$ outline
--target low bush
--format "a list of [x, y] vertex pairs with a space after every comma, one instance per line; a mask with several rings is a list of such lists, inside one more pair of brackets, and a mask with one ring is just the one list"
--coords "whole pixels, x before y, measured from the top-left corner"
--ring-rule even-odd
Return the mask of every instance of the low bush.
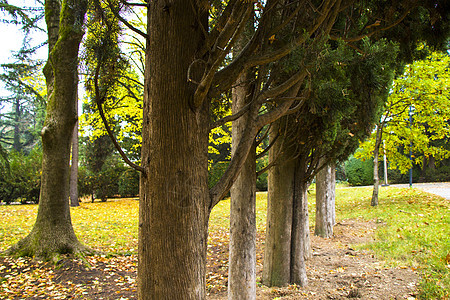
[[9, 164], [2, 163], [0, 166], [0, 202], [3, 202], [7, 204], [18, 201], [22, 203], [32, 202], [33, 203], [38, 203], [39, 199], [41, 180], [42, 158], [42, 149], [33, 149], [28, 156], [19, 152], [12, 151], [8, 153], [8, 158]]
[[345, 172], [347, 176], [348, 183], [353, 186], [360, 186], [369, 185], [373, 184], [373, 160], [366, 160], [364, 161], [351, 157], [345, 164]]

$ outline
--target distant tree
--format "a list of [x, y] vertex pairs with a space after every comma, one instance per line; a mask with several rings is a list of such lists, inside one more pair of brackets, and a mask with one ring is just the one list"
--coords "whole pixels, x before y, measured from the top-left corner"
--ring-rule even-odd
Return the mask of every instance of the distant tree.
[[[6, 88], [11, 94], [8, 96], [0, 98], [0, 105], [4, 106], [3, 110], [0, 114], [0, 130], [1, 132], [0, 141], [7, 149], [11, 148], [17, 151], [23, 151], [27, 154], [39, 141], [39, 137], [38, 133], [44, 122], [46, 100], [45, 102], [46, 92], [44, 85], [44, 79], [41, 72], [43, 64], [40, 60], [34, 61], [24, 54], [19, 54], [15, 56], [20, 60], [14, 63], [3, 64], [4, 73], [0, 74], [0, 79], [5, 84]], [[10, 108], [9, 112], [6, 107]]]
[[[381, 144], [384, 139], [386, 143], [385, 151], [389, 160], [389, 167], [405, 173], [415, 164], [423, 166], [428, 160], [439, 161], [450, 157], [450, 150], [438, 141], [450, 138], [450, 125], [448, 121], [450, 117], [450, 92], [448, 88], [450, 81], [449, 71], [450, 65], [450, 58], [447, 52], [433, 52], [425, 59], [416, 61], [406, 66], [404, 72], [395, 80], [392, 91], [385, 105], [383, 113], [377, 124], [377, 129], [369, 140], [362, 144], [362, 151], [358, 151], [354, 156], [365, 159], [374, 157], [374, 188], [371, 205], [375, 207], [378, 203], [378, 189], [379, 185], [378, 164]], [[410, 149], [414, 156], [411, 161], [409, 155]], [[410, 123], [410, 113], [412, 113], [412, 123]]]

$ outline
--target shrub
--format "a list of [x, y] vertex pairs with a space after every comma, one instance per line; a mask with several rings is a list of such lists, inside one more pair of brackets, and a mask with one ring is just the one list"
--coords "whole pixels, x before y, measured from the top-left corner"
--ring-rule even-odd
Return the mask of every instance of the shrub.
[[446, 165], [435, 169], [427, 169], [425, 174], [425, 178], [427, 182], [445, 182], [450, 181], [450, 166]]
[[120, 175], [119, 181], [118, 192], [121, 197], [132, 197], [138, 195], [139, 195], [139, 172], [133, 169], [129, 169], [124, 172]]
[[373, 161], [371, 160], [362, 161], [353, 157], [349, 157], [351, 158], [345, 163], [345, 172], [347, 176], [348, 182], [349, 184], [354, 186], [369, 185], [373, 184]]
[[29, 202], [38, 203], [39, 199], [41, 180], [42, 157], [42, 153], [41, 149], [33, 149], [29, 155], [14, 151], [12, 151], [8, 154], [9, 164], [8, 168], [4, 163], [0, 167], [0, 201], [4, 202], [8, 204], [15, 201], [20, 201], [21, 203], [25, 203]]

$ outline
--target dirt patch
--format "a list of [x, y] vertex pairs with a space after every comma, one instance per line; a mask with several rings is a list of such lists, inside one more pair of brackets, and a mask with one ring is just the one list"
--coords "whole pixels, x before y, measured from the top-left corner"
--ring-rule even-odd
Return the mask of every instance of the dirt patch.
[[[371, 252], [354, 249], [352, 245], [370, 242], [377, 225], [373, 222], [363, 222], [359, 220], [346, 220], [335, 225], [335, 236], [329, 240], [312, 236], [313, 257], [307, 263], [308, 286], [304, 288], [293, 286], [278, 288], [269, 288], [257, 285], [257, 299], [379, 299], [414, 299], [419, 276], [409, 268], [386, 268]], [[113, 257], [91, 256], [84, 260], [63, 258], [55, 265], [24, 259], [0, 258], [0, 299], [136, 299], [136, 273], [137, 255]], [[225, 240], [221, 243], [208, 247], [207, 282], [208, 299], [214, 300], [227, 299], [228, 245]], [[264, 232], [259, 232], [257, 242], [257, 270], [259, 278], [262, 272]]]
[[[308, 285], [303, 288], [292, 286], [280, 288], [270, 288], [258, 285], [257, 290], [257, 299], [351, 299], [415, 299], [417, 285], [419, 277], [411, 268], [386, 268], [382, 261], [377, 260], [372, 252], [363, 250], [355, 250], [353, 245], [371, 242], [377, 225], [375, 222], [363, 222], [359, 220], [347, 220], [337, 224], [334, 229], [335, 236], [330, 239], [319, 238], [315, 236], [311, 237], [313, 253], [313, 258], [307, 261], [307, 267]], [[212, 291], [208, 299], [221, 300], [226, 299], [226, 289], [220, 292]], [[258, 277], [262, 276], [262, 265], [258, 263]], [[262, 249], [260, 244], [257, 249]]]

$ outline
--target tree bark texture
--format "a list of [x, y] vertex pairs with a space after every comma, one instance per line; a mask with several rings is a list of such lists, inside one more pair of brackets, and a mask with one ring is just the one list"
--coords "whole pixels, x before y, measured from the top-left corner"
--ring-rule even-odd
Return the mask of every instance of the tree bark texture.
[[[139, 299], [205, 299], [205, 288], [206, 247], [210, 200], [208, 186], [207, 154], [209, 127], [209, 114], [207, 104], [195, 109], [192, 106], [196, 85], [186, 80], [189, 67], [197, 59], [196, 55], [198, 48], [205, 40], [198, 22], [202, 20], [203, 26], [207, 28], [207, 18], [189, 12], [194, 9], [195, 2], [187, 0], [172, 1], [152, 1], [148, 11], [148, 31], [150, 38], [147, 45], [144, 103], [142, 162], [145, 171], [141, 177], [141, 187], [139, 221], [139, 240], [138, 295]], [[191, 74], [194, 78], [201, 77], [202, 71], [201, 64], [193, 64]]]
[[316, 174], [316, 206], [315, 229], [315, 235], [326, 238], [331, 238], [333, 235], [333, 227], [335, 223], [335, 168], [333, 163], [328, 163], [325, 167]]
[[[250, 151], [238, 177], [234, 183], [231, 189], [230, 228], [229, 265], [228, 288], [228, 299], [244, 300], [247, 299], [256, 299], [256, 148], [254, 144]], [[248, 103], [250, 94], [248, 79], [250, 79], [251, 74], [247, 72], [241, 75], [232, 91], [232, 110], [233, 114], [238, 112]], [[247, 116], [246, 114], [232, 123], [232, 155], [234, 154], [245, 129], [247, 122]]]
[[379, 150], [381, 145], [382, 135], [382, 125], [381, 127], [379, 123], [377, 126], [376, 135], [375, 147], [373, 152], [374, 160], [374, 185], [373, 192], [371, 200], [371, 206], [377, 206], [378, 204], [379, 192], [379, 177], [378, 166], [379, 158], [378, 160], [379, 154]]
[[[303, 210], [307, 207], [306, 198], [306, 190], [307, 184], [302, 184], [298, 177], [298, 168], [292, 145], [288, 145], [281, 141], [277, 141], [269, 151], [269, 162], [275, 162], [274, 166], [269, 169], [268, 180], [268, 204], [266, 236], [262, 284], [269, 286], [283, 286], [294, 282], [301, 285], [307, 285], [304, 261], [306, 242], [309, 246], [309, 232], [305, 233], [304, 226], [307, 222], [307, 211]], [[274, 122], [271, 127], [270, 138], [272, 140], [285, 129], [286, 123], [284, 118]]]
[[309, 225], [309, 218], [307, 196], [307, 191], [309, 184], [304, 176], [307, 168], [306, 162], [302, 156], [296, 159], [296, 165], [294, 177], [293, 222], [292, 220], [291, 254], [291, 283], [295, 283], [300, 286], [305, 286], [307, 283], [305, 260], [310, 258], [312, 255], [310, 242]]
[[[58, 1], [46, 1], [46, 19], [49, 30], [49, 41], [50, 50], [47, 64], [44, 69], [49, 93], [46, 118], [42, 133], [43, 155], [41, 189], [37, 218], [31, 233], [11, 248], [10, 252], [46, 259], [52, 258], [56, 253], [72, 253], [85, 250], [76, 238], [71, 222], [69, 200], [69, 172], [70, 150], [73, 129], [77, 119], [76, 112], [76, 99], [78, 76], [78, 50], [84, 32], [82, 28], [87, 6], [87, 1], [79, 1], [70, 0], [62, 2], [60, 13]], [[59, 28], [58, 32], [54, 28]], [[57, 37], [53, 36], [57, 32]]]

